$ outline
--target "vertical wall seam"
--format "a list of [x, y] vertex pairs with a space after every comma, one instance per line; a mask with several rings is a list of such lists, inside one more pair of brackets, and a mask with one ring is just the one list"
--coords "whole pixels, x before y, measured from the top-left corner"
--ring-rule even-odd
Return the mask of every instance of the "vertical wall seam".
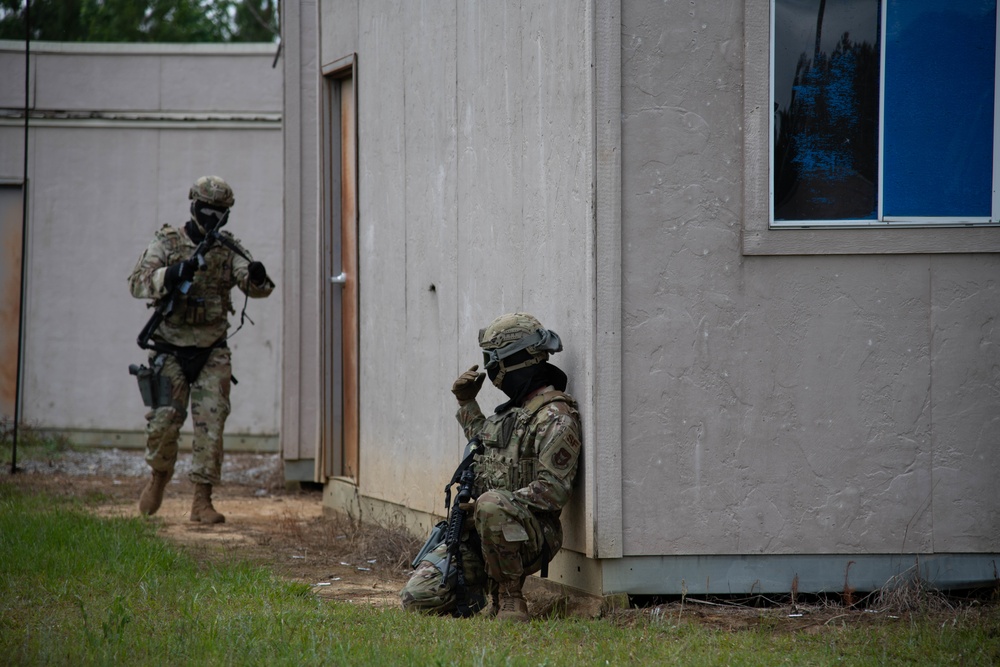
[[[520, 91], [518, 128], [520, 133], [521, 150], [516, 153], [519, 162], [517, 170], [518, 178], [518, 188], [521, 236], [518, 250], [523, 258], [524, 253], [525, 211], [524, 207], [525, 201], [524, 158], [527, 136], [525, 128], [524, 113], [526, 98], [524, 83], [526, 77], [524, 69], [525, 59], [526, 37], [524, 33], [524, 6], [522, 1], [518, 6], [518, 33], [519, 59], [518, 84], [514, 89]], [[528, 308], [525, 304], [526, 290], [524, 275], [520, 279], [520, 300], [519, 311]], [[544, 164], [540, 167], [544, 170]], [[538, 141], [542, 141], [541, 136]]]
[[[408, 251], [409, 247], [408, 224], [408, 205], [407, 188], [408, 180], [407, 157], [407, 114], [406, 99], [407, 81], [406, 72], [407, 34], [405, 18], [401, 18], [401, 51], [400, 64], [402, 76], [401, 105], [401, 128], [399, 128], [401, 143], [400, 150], [402, 158], [402, 190], [403, 261], [403, 279], [404, 337], [409, 334], [408, 301], [408, 278], [409, 274]], [[401, 3], [400, 12], [396, 15], [402, 17], [404, 11]]]
[[591, 454], [587, 459], [592, 477], [593, 557], [620, 559], [623, 555], [623, 486], [622, 463], [623, 442], [622, 373], [622, 271], [621, 110], [622, 88], [621, 49], [621, 0], [595, 0], [593, 31], [594, 80], [595, 158], [594, 256], [595, 328], [591, 363], [594, 369], [593, 419]]
[[[460, 27], [459, 0], [455, 0], [453, 4], [454, 20], [454, 94], [453, 99], [455, 126], [455, 216], [454, 235], [455, 265], [454, 269], [457, 277], [459, 266], [461, 214], [461, 188], [459, 182], [459, 176], [462, 172], [460, 164], [462, 157], [462, 151], [459, 145], [461, 133], [459, 111], [459, 71], [460, 67], [459, 54]], [[456, 289], [453, 295], [454, 303], [454, 330], [455, 340], [452, 346], [453, 364], [453, 370], [459, 369], [461, 334], [461, 307], [460, 290]], [[456, 288], [461, 280], [459, 275], [456, 284]]]
[[936, 538], [934, 524], [935, 452], [936, 428], [933, 417], [934, 397], [933, 391], [934, 381], [934, 290], [933, 286], [934, 266], [934, 256], [928, 256], [928, 353], [928, 409], [930, 462], [929, 471], [929, 502], [928, 507], [929, 513], [931, 550], [933, 554], [936, 550], [935, 546]]

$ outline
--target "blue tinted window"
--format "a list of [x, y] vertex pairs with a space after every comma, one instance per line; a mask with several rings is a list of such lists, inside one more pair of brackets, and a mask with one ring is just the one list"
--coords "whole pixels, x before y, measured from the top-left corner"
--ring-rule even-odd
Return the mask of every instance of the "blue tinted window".
[[777, 0], [775, 8], [774, 92], [775, 97], [774, 178], [774, 216], [776, 220], [874, 219], [877, 215], [879, 62], [879, 14], [877, 0], [849, 0], [829, 2], [822, 0]]
[[773, 220], [778, 224], [799, 221], [906, 221], [910, 219], [935, 218], [957, 223], [965, 219], [989, 220], [993, 215], [994, 116], [996, 80], [996, 0], [884, 0], [852, 0], [774, 0], [772, 69], [774, 105], [772, 159]]
[[885, 73], [884, 152], [884, 216], [990, 216], [992, 207], [993, 136], [996, 3], [977, 0], [889, 0], [887, 11]]

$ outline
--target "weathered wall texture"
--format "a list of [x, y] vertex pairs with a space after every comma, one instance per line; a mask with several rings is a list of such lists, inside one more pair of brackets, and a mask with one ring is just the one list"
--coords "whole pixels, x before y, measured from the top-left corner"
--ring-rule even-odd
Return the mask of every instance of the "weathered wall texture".
[[281, 358], [283, 397], [281, 412], [281, 447], [285, 460], [306, 460], [315, 457], [321, 416], [319, 346], [319, 280], [318, 252], [319, 192], [319, 130], [317, 118], [317, 96], [319, 85], [318, 51], [315, 1], [304, 0], [283, 5], [282, 10], [284, 91], [283, 135], [284, 143], [284, 238], [283, 242], [285, 301], [282, 317], [284, 339]]
[[999, 330], [1000, 292], [998, 255], [743, 256], [741, 252], [743, 92], [741, 88], [744, 29], [741, 3], [651, 3], [627, 1], [622, 4], [623, 397], [623, 521], [624, 555], [984, 552], [1000, 550], [1000, 507], [993, 484], [1000, 470]]
[[[591, 19], [586, 4], [535, 8], [533, 3], [345, 2], [321, 2], [322, 64], [358, 52], [359, 220], [361, 347], [360, 491], [365, 495], [440, 514], [443, 487], [463, 451], [450, 384], [459, 373], [481, 360], [476, 333], [498, 314], [527, 309], [562, 336], [567, 350], [551, 360], [570, 374], [570, 391], [582, 402], [585, 418], [592, 394], [587, 360], [593, 352], [592, 204], [593, 129], [590, 58]], [[480, 399], [485, 411], [504, 401], [502, 394], [487, 383]], [[569, 544], [582, 549], [584, 515], [576, 510]]]
[[[745, 186], [752, 156], [744, 155], [745, 49], [767, 49], [766, 20], [747, 30], [742, 2], [621, 2], [571, 7], [525, 3], [364, 2], [320, 1], [320, 66], [357, 52], [359, 137], [361, 349], [361, 494], [417, 510], [440, 512], [440, 486], [458, 460], [461, 446], [448, 387], [457, 374], [479, 359], [475, 331], [500, 311], [528, 308], [564, 337], [568, 350], [553, 360], [571, 374], [571, 391], [582, 401], [587, 438], [603, 423], [603, 441], [588, 440], [588, 463], [622, 467], [620, 478], [584, 470], [576, 505], [567, 514], [571, 549], [598, 556], [773, 555], [988, 552], [1000, 549], [1000, 508], [990, 486], [1000, 469], [995, 451], [1000, 441], [997, 254], [965, 254], [826, 254], [744, 255]], [[621, 330], [607, 312], [617, 306], [617, 289], [605, 290], [618, 260], [618, 238], [610, 229], [618, 168], [605, 124], [617, 122], [620, 90]], [[621, 51], [620, 81], [592, 55], [613, 45]], [[620, 339], [621, 448], [615, 439], [618, 335]], [[481, 403], [489, 407], [503, 396], [487, 385]], [[614, 525], [620, 509], [621, 536], [600, 527]]]
[[[146, 359], [134, 340], [151, 312], [129, 293], [125, 279], [157, 228], [164, 224], [182, 224], [188, 217], [187, 189], [199, 175], [218, 173], [234, 187], [236, 200], [229, 228], [281, 282], [281, 70], [271, 68], [274, 46], [71, 45], [32, 43], [28, 161], [29, 196], [26, 317], [22, 406], [24, 421], [31, 426], [70, 432], [80, 442], [109, 445], [141, 445], [145, 409], [127, 365]], [[280, 396], [278, 373], [282, 292], [280, 287], [268, 300], [252, 301], [247, 312], [257, 325], [247, 324], [231, 343], [234, 353], [233, 411], [227, 425], [227, 446], [275, 447]], [[21, 182], [23, 169], [24, 44], [4, 41], [0, 47], [0, 181]]]

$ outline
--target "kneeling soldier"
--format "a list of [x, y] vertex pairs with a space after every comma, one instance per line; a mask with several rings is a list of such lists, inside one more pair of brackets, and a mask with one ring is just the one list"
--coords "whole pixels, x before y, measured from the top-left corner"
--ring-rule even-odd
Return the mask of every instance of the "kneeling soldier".
[[404, 609], [452, 615], [461, 600], [474, 611], [484, 608], [486, 592], [492, 599], [492, 609], [498, 619], [526, 621], [530, 618], [522, 590], [526, 576], [543, 569], [562, 545], [561, 510], [569, 499], [581, 449], [580, 421], [575, 400], [566, 393], [567, 375], [548, 361], [549, 355], [562, 349], [560, 338], [528, 313], [510, 313], [498, 318], [478, 334], [487, 375], [510, 399], [496, 408], [495, 414], [485, 418], [476, 400], [486, 375], [478, 371], [478, 364], [459, 376], [451, 389], [460, 403], [457, 416], [467, 439], [479, 438], [481, 450], [474, 458], [475, 479], [473, 500], [464, 507], [473, 521], [461, 537], [461, 564], [467, 591], [456, 591], [457, 574], [449, 559], [448, 544], [441, 544], [423, 558], [400, 593]]

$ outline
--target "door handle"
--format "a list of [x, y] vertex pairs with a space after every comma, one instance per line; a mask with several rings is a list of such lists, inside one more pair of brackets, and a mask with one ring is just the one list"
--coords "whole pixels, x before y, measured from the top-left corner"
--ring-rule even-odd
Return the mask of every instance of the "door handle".
[[345, 272], [342, 272], [338, 275], [329, 277], [329, 281], [334, 284], [345, 285], [347, 280], [347, 276]]

